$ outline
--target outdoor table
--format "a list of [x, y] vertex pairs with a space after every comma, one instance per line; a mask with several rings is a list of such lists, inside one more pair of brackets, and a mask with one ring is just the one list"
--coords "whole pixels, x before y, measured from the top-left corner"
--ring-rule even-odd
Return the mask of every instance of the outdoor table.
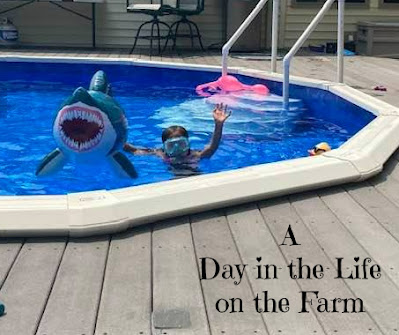
[[[83, 18], [91, 22], [92, 30], [92, 47], [95, 48], [96, 46], [96, 34], [95, 30], [96, 26], [96, 19], [95, 12], [97, 3], [102, 3], [106, 0], [0, 0], [0, 2], [24, 2], [17, 5], [2, 11], [0, 11], [0, 15], [9, 12], [13, 11], [17, 9], [31, 4], [35, 2], [47, 2], [58, 7], [63, 10]], [[62, 6], [62, 2], [73, 3], [86, 3], [91, 4], [91, 16], [88, 16], [66, 7]]]

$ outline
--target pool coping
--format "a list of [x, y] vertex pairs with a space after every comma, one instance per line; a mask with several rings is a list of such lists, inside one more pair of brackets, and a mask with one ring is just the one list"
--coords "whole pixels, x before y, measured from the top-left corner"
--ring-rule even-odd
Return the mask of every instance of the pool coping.
[[[380, 172], [384, 164], [399, 145], [399, 108], [395, 107], [363, 93], [344, 84], [292, 76], [290, 83], [329, 91], [375, 114], [376, 118], [339, 148], [319, 156], [301, 158], [259, 165], [228, 171], [119, 189], [74, 193], [66, 195], [20, 196], [0, 196], [0, 236], [16, 237], [41, 236], [84, 236], [119, 232], [138, 225], [201, 211], [308, 190], [339, 184], [364, 180]], [[128, 58], [89, 58], [75, 57], [17, 56], [0, 56], [0, 61], [40, 61], [74, 63], [121, 64], [220, 72], [222, 67], [214, 66], [147, 61]], [[257, 78], [282, 82], [282, 75], [259, 70], [231, 67], [230, 73], [251, 76]]]

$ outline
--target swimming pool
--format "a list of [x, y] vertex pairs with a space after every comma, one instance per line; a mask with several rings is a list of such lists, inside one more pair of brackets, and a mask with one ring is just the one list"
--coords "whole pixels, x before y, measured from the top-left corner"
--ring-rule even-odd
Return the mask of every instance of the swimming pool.
[[[0, 99], [4, 101], [0, 125], [0, 195], [13, 195], [62, 194], [103, 189], [113, 189], [168, 180], [178, 177], [219, 172], [307, 156], [307, 150], [323, 140], [336, 149], [375, 118], [373, 114], [319, 89], [295, 87], [292, 91], [292, 97], [302, 99], [291, 101], [289, 113], [283, 111], [281, 101], [278, 97], [254, 101], [251, 96], [215, 96], [208, 98], [198, 96], [194, 90], [198, 84], [216, 79], [219, 74], [199, 71], [194, 74], [188, 70], [164, 69], [113, 64], [87, 64], [2, 62], [0, 66]], [[105, 160], [97, 160], [91, 164], [68, 163], [58, 174], [40, 178], [35, 176], [35, 168], [43, 157], [56, 147], [52, 132], [54, 116], [63, 101], [79, 86], [88, 87], [92, 75], [99, 70], [105, 70], [112, 85], [113, 95], [125, 110], [128, 123], [128, 141], [139, 147], [162, 148], [161, 134], [163, 129], [173, 125], [183, 125], [189, 132], [192, 149], [202, 149], [210, 141], [213, 130], [212, 110], [215, 103], [222, 101], [229, 104], [234, 115], [225, 123], [223, 139], [219, 149], [211, 159], [202, 160], [199, 164], [179, 169], [173, 169], [155, 156], [129, 156], [139, 174], [137, 179], [117, 178]], [[280, 93], [280, 87], [270, 82], [261, 80], [275, 93]], [[253, 79], [241, 76], [243, 82], [252, 83]]]
[[[172, 171], [159, 158], [147, 156], [129, 156], [139, 174], [138, 179], [124, 179], [116, 177], [105, 163], [91, 165], [69, 164], [61, 171], [51, 177], [39, 178], [34, 175], [37, 164], [43, 156], [56, 147], [51, 133], [53, 118], [63, 100], [78, 86], [87, 87], [91, 76], [100, 69], [106, 72], [113, 87], [114, 96], [124, 109], [129, 123], [128, 140], [138, 146], [161, 147], [161, 133], [163, 128], [173, 124], [183, 125], [189, 130], [191, 146], [198, 150], [210, 141], [213, 125], [211, 110], [217, 100], [198, 97], [194, 90], [195, 85], [217, 79], [220, 72], [218, 68], [123, 60], [89, 60], [11, 57], [5, 57], [0, 64], [0, 100], [3, 107], [0, 117], [0, 217], [6, 218], [0, 228], [9, 235], [37, 233], [62, 235], [69, 234], [85, 234], [119, 230], [156, 219], [312, 188], [366, 178], [381, 170], [382, 165], [399, 144], [396, 134], [399, 128], [398, 111], [394, 107], [376, 100], [344, 85], [293, 77], [290, 93], [293, 99], [288, 112], [283, 112], [278, 97], [271, 101], [253, 101], [248, 98], [217, 97], [230, 104], [233, 114], [226, 123], [221, 146], [212, 159], [202, 161], [199, 166], [183, 173], [196, 176], [180, 179], [180, 172]], [[281, 95], [281, 76], [251, 70], [235, 68], [230, 70], [247, 84], [262, 83], [267, 85], [273, 94]], [[307, 149], [322, 141], [328, 141], [335, 150], [318, 157], [307, 157]], [[15, 227], [15, 218], [29, 214], [29, 226]]]

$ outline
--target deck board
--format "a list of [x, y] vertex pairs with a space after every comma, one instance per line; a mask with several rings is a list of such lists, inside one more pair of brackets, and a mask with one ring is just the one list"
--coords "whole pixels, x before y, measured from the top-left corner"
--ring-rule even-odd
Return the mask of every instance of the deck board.
[[151, 256], [152, 252], [151, 231], [150, 227], [145, 227], [112, 236], [110, 247], [104, 281], [99, 312], [96, 324], [96, 335], [102, 335], [105, 333], [109, 335], [123, 335], [134, 334], [147, 335], [151, 334], [152, 289], [151, 274], [152, 269], [151, 265], [152, 263]]
[[10, 239], [6, 240], [0, 241], [0, 288], [1, 288], [12, 266], [22, 247], [23, 243], [23, 239]]
[[[344, 258], [348, 272], [353, 270], [354, 257], [359, 257], [360, 261], [367, 257], [372, 257], [360, 244], [358, 240], [354, 237], [340, 221], [314, 193], [293, 196], [293, 205], [303, 221], [320, 245], [322, 245], [325, 253], [336, 266], [335, 259], [340, 257]], [[380, 329], [385, 333], [390, 334], [394, 334], [399, 325], [399, 321], [397, 317], [399, 314], [399, 290], [386, 274], [383, 264], [381, 278], [377, 279], [361, 280], [344, 279], [346, 283], [354, 295], [363, 299], [365, 308], [370, 313]], [[334, 237], [331, 238], [332, 233]]]
[[46, 305], [48, 297], [52, 287], [65, 246], [65, 239], [52, 240], [46, 239], [28, 239], [22, 248], [0, 292], [0, 296], [6, 307], [7, 314], [0, 318], [0, 334], [15, 335], [34, 335]]
[[389, 174], [385, 171], [384, 171], [378, 175], [370, 180], [370, 182], [375, 188], [377, 190], [391, 201], [396, 205], [399, 206], [399, 191], [398, 193], [399, 185], [399, 181], [397, 181]]
[[397, 219], [399, 216], [399, 207], [398, 207], [374, 187], [367, 182], [359, 184], [352, 184], [345, 187], [347, 191], [355, 201], [356, 201], [368, 212], [375, 218], [376, 218], [383, 227], [399, 242], [399, 223]]
[[166, 333], [170, 335], [179, 334], [185, 334], [208, 335], [209, 331], [203, 296], [198, 275], [197, 263], [192, 238], [190, 225], [188, 217], [171, 220], [155, 225], [153, 235], [153, 327], [156, 334], [162, 334]]
[[67, 245], [58, 273], [45, 310], [36, 335], [55, 334], [59, 335], [90, 334], [94, 333], [95, 325], [103, 282], [104, 273], [109, 244], [109, 239], [106, 237], [78, 239], [70, 240]]
[[[239, 252], [242, 258], [243, 263], [251, 265], [246, 270], [249, 281], [255, 294], [259, 293], [259, 297], [263, 297], [262, 292], [267, 290], [270, 297], [279, 298], [290, 297], [290, 311], [287, 312], [271, 313], [272, 309], [271, 304], [269, 312], [265, 313], [261, 313], [270, 334], [282, 333], [286, 334], [296, 328], [296, 334], [302, 334], [306, 335], [315, 332], [318, 334], [324, 334], [323, 329], [316, 318], [314, 313], [304, 314], [302, 315], [296, 312], [300, 309], [300, 297], [298, 293], [300, 288], [297, 282], [289, 278], [287, 270], [287, 262], [278, 244], [281, 243], [272, 235], [261, 214], [257, 206], [252, 204], [232, 208], [227, 211], [227, 219]], [[273, 280], [274, 272], [274, 267], [270, 272], [270, 279], [257, 279], [258, 275], [258, 269], [253, 269], [259, 264], [271, 264], [277, 266], [277, 278]], [[267, 278], [265, 271], [260, 278]], [[298, 328], [298, 324], [302, 324], [302, 328]], [[260, 263], [256, 258], [261, 257]]]
[[322, 200], [337, 217], [365, 250], [370, 254], [370, 256], [380, 264], [384, 264], [384, 269], [388, 277], [399, 287], [399, 272], [387, 271], [387, 269], [394, 268], [399, 269], [399, 243], [388, 231], [384, 229], [382, 225], [345, 192], [340, 188], [327, 189], [320, 192]]
[[[131, 230], [125, 233], [88, 239], [74, 239], [68, 242], [64, 239], [0, 239], [0, 301], [4, 301], [8, 313], [0, 319], [0, 335], [15, 335], [92, 334], [99, 335], [224, 334], [228, 335], [269, 334], [399, 334], [399, 328], [399, 176], [399, 150], [397, 150], [379, 175], [367, 181], [306, 193], [197, 214]], [[323, 279], [304, 280], [288, 278], [286, 271], [276, 280], [255, 280], [251, 268], [247, 269], [242, 281], [238, 286], [225, 279], [200, 280], [200, 257], [214, 257], [221, 265], [246, 263], [255, 267], [257, 257], [262, 257], [262, 263], [278, 264], [281, 271], [292, 260], [301, 257], [309, 264], [323, 264], [326, 270]], [[345, 83], [399, 108], [399, 60], [356, 56], [345, 58]], [[253, 295], [267, 289], [273, 296], [289, 296], [292, 309], [298, 309], [300, 291], [319, 291], [323, 297], [360, 297], [365, 301], [366, 313], [318, 313], [315, 305], [311, 306], [309, 314], [286, 313], [273, 314], [257, 313], [253, 307]], [[0, 49], [0, 55], [95, 57], [129, 58], [195, 64], [220, 65], [220, 54], [213, 52], [169, 52], [161, 56], [149, 56], [148, 51], [138, 49], [130, 56], [127, 50]], [[361, 258], [369, 256], [382, 266], [382, 279], [374, 280], [334, 279], [337, 256], [351, 261], [356, 255]], [[326, 80], [336, 80], [336, 61], [333, 56], [295, 56], [291, 74]], [[239, 297], [244, 300], [245, 313], [220, 313], [215, 310], [217, 299]], [[265, 70], [270, 70], [270, 61], [250, 61], [231, 57], [228, 65]], [[299, 246], [280, 245], [290, 224], [294, 232]], [[388, 92], [377, 92], [371, 88], [376, 85], [387, 86]], [[278, 60], [277, 68], [281, 74], [282, 62]]]
[[[223, 279], [220, 273], [216, 278], [209, 280], [203, 279], [201, 282], [206, 305], [211, 332], [213, 334], [227, 334], [231, 335], [250, 334], [264, 335], [268, 333], [261, 315], [252, 308], [253, 300], [254, 296], [246, 276], [243, 276], [241, 283], [235, 286], [233, 279]], [[221, 268], [226, 264], [243, 264], [228, 226], [226, 218], [222, 212], [216, 211], [191, 216], [193, 238], [198, 259], [208, 257], [215, 259], [219, 263]], [[241, 299], [242, 303], [242, 310], [246, 312], [239, 313], [240, 305], [236, 304], [236, 312], [230, 313], [231, 310], [222, 313], [217, 311], [215, 306], [217, 301], [222, 298], [227, 300], [235, 298]], [[213, 272], [213, 268], [210, 264], [208, 269]], [[238, 284], [238, 277], [235, 279]], [[221, 307], [225, 307], [222, 302]]]
[[[342, 279], [335, 279], [334, 264], [326, 254], [322, 243], [315, 238], [307, 226], [299, 215], [295, 207], [291, 205], [285, 198], [265, 201], [260, 204], [261, 211], [275, 239], [282, 242], [290, 225], [297, 241], [300, 245], [290, 246], [292, 245], [281, 246], [281, 250], [284, 256], [288, 261], [295, 260], [302, 256], [304, 264], [314, 265], [319, 264], [323, 265], [325, 276], [321, 279], [315, 279], [311, 280], [297, 279], [297, 282], [302, 291], [316, 291], [320, 292], [320, 296], [331, 299], [338, 297], [343, 297], [352, 298], [356, 296], [353, 293]], [[318, 313], [314, 306], [310, 306], [327, 334], [381, 334], [376, 324], [368, 313], [355, 314], [353, 313], [336, 313], [332, 314], [326, 313]]]

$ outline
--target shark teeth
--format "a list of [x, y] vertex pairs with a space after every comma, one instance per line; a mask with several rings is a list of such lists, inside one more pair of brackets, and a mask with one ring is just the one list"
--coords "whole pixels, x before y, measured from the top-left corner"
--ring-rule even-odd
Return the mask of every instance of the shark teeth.
[[[104, 133], [104, 123], [102, 115], [98, 111], [85, 108], [78, 108], [78, 106], [70, 106], [60, 112], [58, 123], [58, 128], [60, 136], [65, 145], [72, 150], [78, 152], [87, 151], [98, 145]], [[80, 135], [74, 135], [74, 127], [82, 129], [82, 122], [86, 122], [87, 127], [91, 129], [86, 137], [75, 137]]]
[[77, 109], [73, 109], [67, 111], [63, 113], [62, 114], [59, 121], [62, 123], [67, 120], [80, 119], [85, 120], [91, 122], [96, 122], [99, 127], [103, 127], [103, 120], [95, 113], [88, 111], [81, 110]]

